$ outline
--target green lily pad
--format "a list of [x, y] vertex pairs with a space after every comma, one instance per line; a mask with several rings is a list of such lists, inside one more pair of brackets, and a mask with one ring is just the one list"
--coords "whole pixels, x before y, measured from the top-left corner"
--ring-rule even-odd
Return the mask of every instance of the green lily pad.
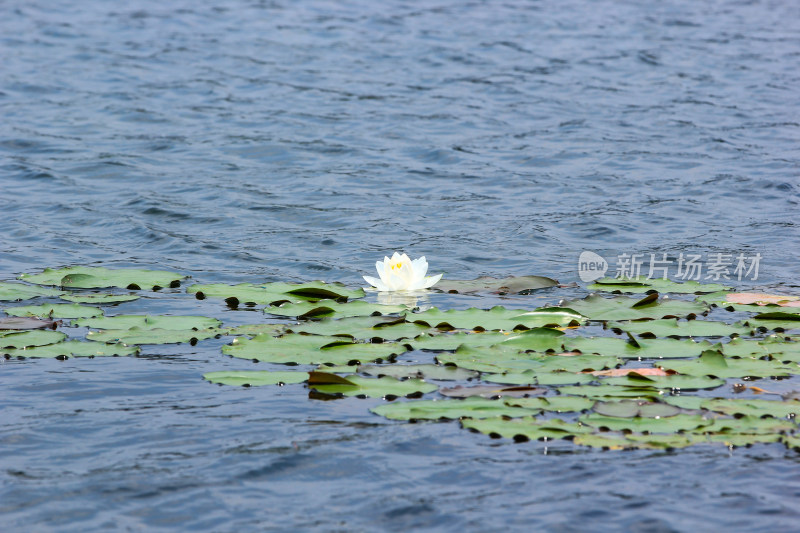
[[334, 300], [320, 300], [316, 302], [288, 303], [277, 306], [265, 308], [263, 312], [278, 316], [296, 317], [301, 319], [335, 317], [340, 318], [371, 315], [377, 313], [383, 315], [396, 314], [408, 309], [403, 305], [385, 305], [369, 303], [359, 300], [345, 303], [341, 303]]
[[0, 318], [0, 331], [7, 330], [18, 330], [41, 329], [54, 329], [57, 327], [58, 323], [52, 320], [47, 320], [31, 317], [9, 317], [5, 318]]
[[623, 386], [604, 384], [599, 385], [579, 386], [571, 386], [559, 387], [558, 391], [563, 394], [597, 400], [606, 400], [610, 398], [634, 398], [643, 401], [657, 401], [661, 398], [665, 398], [669, 396], [663, 392], [669, 388], [659, 389], [648, 386]]
[[496, 278], [485, 276], [472, 280], [461, 280], [441, 279], [433, 289], [443, 292], [467, 294], [477, 293], [510, 294], [516, 294], [527, 293], [534, 290], [558, 286], [558, 281], [550, 278], [539, 276], [515, 276], [504, 278]]
[[189, 330], [193, 329], [202, 330], [218, 327], [222, 322], [214, 318], [199, 316], [137, 315], [118, 315], [78, 320], [74, 321], [73, 325], [98, 329], [119, 330], [136, 328], [140, 330], [156, 329], [175, 330]]
[[794, 421], [778, 418], [763, 418], [756, 416], [741, 416], [734, 418], [724, 418], [720, 417], [708, 421], [711, 423], [702, 428], [702, 432], [702, 433], [713, 434], [725, 433], [730, 434], [774, 434], [796, 430], [797, 426]]
[[85, 306], [77, 304], [43, 304], [37, 305], [19, 306], [5, 309], [6, 314], [13, 316], [49, 317], [50, 318], [74, 318], [95, 317], [100, 316], [104, 313], [100, 308]]
[[478, 377], [480, 373], [473, 371], [464, 369], [453, 366], [447, 366], [431, 364], [411, 365], [362, 365], [357, 368], [358, 372], [380, 377], [387, 376], [400, 379], [407, 378], [414, 378], [440, 380], [470, 380]]
[[603, 378], [603, 383], [611, 385], [619, 385], [637, 387], [644, 387], [648, 386], [659, 389], [676, 389], [687, 390], [712, 389], [720, 386], [726, 383], [722, 380], [705, 376], [690, 376], [680, 375], [658, 376], [644, 376], [632, 373], [622, 377], [617, 377]]
[[311, 371], [309, 375], [309, 388], [325, 394], [341, 394], [345, 396], [363, 396], [375, 398], [397, 397], [432, 392], [438, 389], [435, 385], [429, 384], [420, 379], [398, 380], [390, 377], [368, 378], [357, 376], [349, 376], [345, 378], [328, 373]]
[[545, 308], [528, 312], [517, 309], [507, 309], [501, 306], [496, 306], [488, 310], [473, 308], [462, 310], [451, 310], [443, 311], [437, 308], [432, 308], [423, 312], [415, 313], [408, 312], [405, 316], [408, 321], [422, 324], [440, 329], [500, 330], [528, 329], [533, 327], [578, 325], [584, 318], [569, 310], [558, 308]]
[[265, 333], [275, 336], [283, 334], [290, 325], [284, 324], [263, 323], [261, 324], [247, 324], [225, 329], [223, 334], [234, 336], [253, 336]]
[[797, 320], [787, 319], [758, 319], [752, 318], [742, 322], [749, 327], [755, 329], [775, 330], [792, 331], [800, 330], [800, 315], [793, 315], [797, 317]]
[[345, 336], [357, 339], [366, 340], [377, 338], [388, 340], [395, 340], [414, 337], [431, 330], [428, 327], [406, 322], [403, 318], [368, 315], [337, 319], [324, 319], [320, 321], [306, 323], [290, 327], [294, 333], [306, 333], [311, 334]]
[[688, 339], [625, 339], [605, 337], [572, 337], [565, 338], [564, 345], [566, 350], [577, 350], [585, 354], [591, 354], [610, 355], [627, 358], [641, 359], [648, 358], [658, 359], [667, 358], [683, 358], [696, 356], [713, 346], [706, 341], [698, 343]]
[[106, 356], [124, 356], [138, 354], [139, 348], [135, 346], [127, 346], [119, 344], [105, 344], [93, 342], [86, 342], [74, 340], [69, 340], [53, 344], [33, 347], [25, 349], [14, 349], [2, 350], [7, 358], [16, 357], [39, 358], [95, 357]]
[[707, 350], [697, 359], [690, 361], [676, 361], [663, 365], [674, 371], [691, 376], [711, 376], [721, 378], [770, 377], [783, 377], [795, 374], [800, 374], [800, 368], [796, 364], [784, 365], [778, 361], [770, 361], [757, 359], [743, 358], [738, 359], [727, 358], [717, 350]]
[[262, 305], [271, 305], [275, 303], [309, 301], [328, 299], [334, 300], [360, 298], [365, 295], [363, 289], [350, 289], [339, 283], [330, 284], [319, 281], [307, 282], [309, 283], [296, 284], [279, 282], [258, 284], [243, 283], [237, 285], [215, 284], [198, 284], [190, 286], [186, 291], [191, 294], [196, 294], [199, 299], [212, 298], [228, 300], [237, 307], [239, 303]]
[[130, 329], [120, 330], [110, 330], [90, 331], [86, 336], [88, 340], [99, 342], [114, 343], [119, 342], [127, 345], [158, 344], [187, 343], [195, 343], [198, 341], [220, 335], [224, 332], [218, 329], [194, 330], [152, 329], [148, 328], [144, 329], [135, 327]]
[[551, 396], [547, 397], [541, 396], [526, 398], [508, 398], [503, 401], [508, 405], [515, 407], [521, 407], [529, 409], [539, 409], [544, 411], [561, 412], [579, 412], [590, 409], [594, 406], [596, 400], [572, 396]]
[[529, 370], [520, 372], [509, 372], [483, 375], [482, 380], [490, 382], [511, 385], [574, 385], [593, 382], [596, 378], [588, 374], [584, 374], [561, 371], [546, 371]]
[[612, 417], [633, 418], [631, 417], [652, 418], [659, 418], [675, 416], [680, 413], [680, 408], [666, 403], [636, 400], [619, 400], [615, 401], [597, 402], [593, 409], [596, 414]]
[[602, 430], [656, 433], [672, 433], [691, 430], [710, 425], [712, 421], [707, 419], [700, 415], [678, 414], [673, 416], [657, 418], [653, 417], [636, 417], [628, 418], [607, 416], [595, 413], [580, 415], [579, 422]]
[[495, 416], [521, 417], [528, 415], [539, 414], [539, 410], [507, 406], [502, 401], [486, 399], [477, 397], [462, 399], [440, 400], [425, 400], [402, 402], [396, 402], [371, 409], [373, 413], [395, 420], [427, 420], [473, 418], [487, 418]]
[[553, 351], [560, 352], [565, 339], [563, 331], [546, 328], [533, 328], [505, 338], [496, 345], [499, 349], [513, 351], [531, 351], [542, 352]]
[[487, 385], [460, 386], [439, 389], [440, 394], [448, 397], [463, 398], [477, 396], [485, 398], [514, 397], [526, 397], [543, 394], [549, 391], [543, 388], [528, 386], [530, 385], [510, 387]]
[[701, 406], [705, 409], [718, 412], [729, 415], [738, 415], [759, 417], [770, 416], [776, 418], [789, 418], [793, 419], [800, 414], [800, 401], [795, 400], [785, 401], [781, 401], [754, 399], [718, 399], [703, 399]]
[[731, 447], [736, 447], [749, 446], [758, 443], [771, 443], [780, 442], [783, 437], [779, 434], [759, 434], [737, 433], [720, 433], [718, 434], [709, 434], [701, 436], [708, 442], [713, 443], [722, 443], [726, 446]]
[[420, 335], [412, 339], [405, 341], [417, 350], [444, 351], [451, 351], [455, 350], [462, 345], [469, 346], [474, 348], [493, 345], [508, 338], [505, 333], [487, 331], [470, 333], [460, 332], [441, 332], [437, 334], [427, 334]]
[[461, 422], [463, 428], [474, 430], [496, 438], [501, 437], [512, 438], [518, 441], [533, 440], [561, 439], [575, 436], [579, 434], [590, 433], [592, 429], [576, 423], [571, 423], [558, 419], [537, 419], [533, 417], [525, 417], [513, 419], [508, 419], [501, 417], [488, 418], [471, 420], [467, 419]]
[[306, 382], [309, 376], [307, 372], [294, 371], [218, 371], [203, 374], [203, 378], [212, 383], [236, 386], [254, 386], [273, 385], [296, 384]]
[[140, 298], [138, 295], [130, 294], [88, 294], [84, 295], [72, 294], [63, 294], [60, 299], [76, 303], [96, 304], [113, 303], [119, 303], [136, 300]]
[[642, 299], [620, 296], [612, 298], [606, 298], [596, 295], [591, 295], [581, 300], [575, 300], [563, 303], [563, 307], [570, 309], [592, 320], [605, 321], [694, 317], [708, 311], [707, 307], [698, 303], [679, 300], [658, 299], [658, 294], [654, 293]]
[[250, 339], [243, 337], [236, 337], [231, 344], [222, 347], [223, 353], [235, 357], [267, 362], [290, 364], [320, 364], [325, 363], [346, 364], [352, 361], [369, 362], [387, 358], [405, 352], [406, 348], [397, 343], [355, 343], [340, 337], [293, 334], [287, 334], [280, 337], [274, 337], [268, 334], [261, 334]]
[[703, 397], [687, 395], [665, 395], [660, 399], [665, 402], [685, 410], [698, 410], [702, 409], [702, 403], [709, 399]]
[[63, 291], [18, 283], [0, 282], [0, 301], [20, 301], [38, 297], [56, 297], [62, 295]]
[[0, 350], [11, 348], [23, 348], [33, 346], [39, 346], [58, 343], [67, 337], [64, 333], [48, 330], [37, 330], [15, 331], [0, 331]]
[[151, 289], [166, 287], [178, 287], [185, 276], [174, 272], [137, 269], [110, 269], [99, 267], [74, 266], [58, 269], [46, 269], [42, 272], [37, 274], [21, 274], [20, 279], [34, 284], [58, 286], [66, 288], [97, 288], [116, 287], [125, 288], [130, 290]]
[[576, 436], [573, 442], [579, 445], [612, 450], [633, 449], [677, 449], [691, 446], [697, 442], [694, 437], [680, 434], [668, 435], [661, 435], [657, 434], [645, 435], [630, 434], [625, 436], [610, 434], [584, 434]]
[[[760, 341], [752, 340], [734, 339], [727, 343], [714, 345], [714, 348], [722, 351], [726, 356], [741, 357], [756, 357], [775, 356], [782, 360], [796, 360], [800, 355], [800, 343], [788, 341], [783, 337], [778, 335], [771, 335]], [[779, 358], [776, 354], [783, 354]]]
[[800, 435], [782, 435], [780, 438], [780, 442], [784, 443], [787, 448], [791, 449], [800, 450]]
[[731, 288], [720, 284], [702, 284], [691, 280], [679, 283], [668, 279], [657, 278], [651, 279], [641, 276], [636, 278], [603, 278], [586, 287], [590, 290], [595, 291], [630, 293], [643, 293], [654, 290], [660, 293], [691, 294], [713, 293], [719, 291], [729, 290]]
[[692, 320], [688, 321], [673, 319], [618, 322], [608, 322], [607, 327], [611, 329], [618, 330], [649, 337], [668, 337], [672, 336], [681, 337], [709, 337], [743, 335], [749, 335], [753, 329], [743, 325], [703, 320]]

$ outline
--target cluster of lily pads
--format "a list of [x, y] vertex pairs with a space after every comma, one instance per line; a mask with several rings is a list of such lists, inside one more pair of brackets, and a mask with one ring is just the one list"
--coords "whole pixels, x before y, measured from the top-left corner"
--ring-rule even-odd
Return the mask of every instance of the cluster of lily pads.
[[[139, 354], [142, 345], [201, 342], [212, 337], [231, 336], [221, 352], [229, 356], [269, 364], [268, 370], [212, 371], [202, 376], [209, 382], [227, 386], [306, 385], [311, 399], [383, 398], [371, 412], [389, 419], [413, 422], [459, 420], [462, 427], [494, 437], [547, 440], [566, 439], [580, 445], [613, 449], [642, 448], [671, 449], [706, 443], [721, 443], [730, 446], [780, 442], [791, 448], [800, 448], [796, 415], [800, 410], [800, 394], [793, 391], [774, 393], [768, 384], [800, 374], [800, 345], [790, 334], [800, 328], [800, 296], [736, 293], [725, 286], [655, 279], [602, 279], [588, 287], [597, 293], [554, 306], [525, 309], [512, 308], [426, 309], [366, 302], [364, 290], [335, 283], [193, 284], [185, 290], [199, 299], [216, 299], [230, 307], [263, 308], [266, 320], [230, 328], [214, 317], [112, 314], [142, 291], [182, 288], [186, 277], [174, 272], [77, 266], [20, 276], [20, 281], [0, 283], [0, 301], [25, 303], [4, 307], [6, 318], [0, 318], [0, 352], [7, 358], [129, 356]], [[558, 282], [547, 277], [525, 276], [505, 279], [443, 280], [435, 290], [455, 294], [505, 294], [524, 304], [528, 293], [542, 289], [558, 290]], [[68, 325], [90, 328], [84, 339], [72, 338], [63, 331]], [[744, 316], [738, 322], [711, 320], [712, 315]]]

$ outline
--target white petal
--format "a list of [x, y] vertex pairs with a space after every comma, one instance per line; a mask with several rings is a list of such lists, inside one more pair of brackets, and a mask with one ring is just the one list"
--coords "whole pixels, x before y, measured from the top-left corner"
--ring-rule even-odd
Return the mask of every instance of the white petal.
[[376, 288], [380, 291], [384, 291], [387, 290], [386, 287], [383, 282], [378, 279], [375, 278], [370, 276], [363, 276], [364, 280], [371, 285]]
[[414, 277], [416, 281], [421, 281], [425, 278], [428, 268], [428, 264], [424, 256], [417, 259], [412, 262], [414, 269]]
[[434, 285], [435, 284], [442, 278], [443, 274], [439, 274], [437, 275], [425, 278], [425, 281], [424, 288], [428, 288]]

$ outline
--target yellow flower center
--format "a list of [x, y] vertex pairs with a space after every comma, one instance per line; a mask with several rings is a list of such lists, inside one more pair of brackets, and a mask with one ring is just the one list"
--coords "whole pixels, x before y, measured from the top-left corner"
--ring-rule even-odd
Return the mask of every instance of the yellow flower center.
[[395, 263], [397, 264], [392, 264], [391, 267], [392, 270], [396, 269], [400, 269], [403, 265], [402, 263]]

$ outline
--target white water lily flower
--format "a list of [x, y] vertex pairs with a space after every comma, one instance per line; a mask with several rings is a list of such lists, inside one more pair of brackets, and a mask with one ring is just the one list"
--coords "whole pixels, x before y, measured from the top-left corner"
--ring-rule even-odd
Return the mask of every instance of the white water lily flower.
[[401, 291], [427, 289], [439, 281], [443, 274], [426, 277], [428, 264], [424, 256], [412, 261], [405, 253], [401, 254], [395, 252], [391, 258], [385, 257], [383, 261], [376, 262], [376, 266], [380, 279], [369, 276], [363, 276], [365, 280], [379, 291]]

